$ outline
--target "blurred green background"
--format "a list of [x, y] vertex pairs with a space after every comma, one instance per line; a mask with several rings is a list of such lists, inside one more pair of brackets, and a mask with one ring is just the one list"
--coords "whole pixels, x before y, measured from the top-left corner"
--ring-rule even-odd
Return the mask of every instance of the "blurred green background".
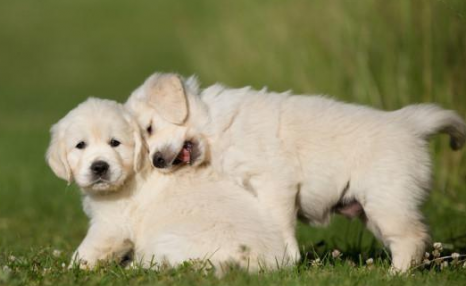
[[[140, 1], [2, 0], [0, 4], [0, 251], [23, 252], [48, 246], [71, 253], [85, 235], [88, 221], [82, 212], [79, 191], [56, 178], [45, 163], [44, 156], [49, 138], [49, 127], [89, 95], [124, 101], [133, 89], [154, 71], [173, 71], [186, 75], [197, 74], [204, 85], [221, 82], [233, 87], [249, 85], [259, 88], [266, 86], [277, 91], [292, 89], [295, 93], [327, 94], [341, 100], [390, 109], [417, 102], [436, 102], [447, 108], [453, 108], [466, 118], [466, 0], [377, 1], [373, 0], [315, 1], [294, 0], [176, 1]], [[434, 240], [449, 243], [454, 250], [466, 250], [466, 152], [451, 152], [446, 138], [436, 137], [433, 141], [435, 180], [432, 193], [423, 210], [431, 227]], [[337, 218], [328, 229], [317, 229], [301, 225], [298, 236], [303, 247], [321, 252], [335, 248], [368, 256], [382, 250], [360, 223]]]

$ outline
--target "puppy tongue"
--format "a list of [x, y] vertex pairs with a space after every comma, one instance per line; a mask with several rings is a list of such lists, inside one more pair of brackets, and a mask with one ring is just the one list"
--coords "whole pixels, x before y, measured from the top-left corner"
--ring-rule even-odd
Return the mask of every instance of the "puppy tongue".
[[187, 163], [189, 164], [191, 160], [191, 153], [189, 149], [183, 148], [179, 155], [177, 159], [181, 160], [183, 163]]

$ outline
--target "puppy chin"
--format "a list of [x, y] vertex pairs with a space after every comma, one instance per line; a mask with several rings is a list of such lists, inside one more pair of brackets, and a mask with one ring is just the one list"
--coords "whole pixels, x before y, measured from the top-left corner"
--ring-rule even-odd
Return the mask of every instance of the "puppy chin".
[[91, 185], [86, 188], [87, 191], [94, 192], [103, 192], [116, 191], [120, 186], [121, 185], [116, 185], [112, 183], [108, 182], [99, 182], [101, 183], [96, 183]]
[[87, 182], [83, 183], [77, 182], [78, 186], [80, 186], [82, 190], [83, 190], [88, 193], [93, 194], [103, 193], [116, 192], [121, 188], [124, 182], [125, 181], [120, 178], [116, 180], [108, 180], [96, 182]]

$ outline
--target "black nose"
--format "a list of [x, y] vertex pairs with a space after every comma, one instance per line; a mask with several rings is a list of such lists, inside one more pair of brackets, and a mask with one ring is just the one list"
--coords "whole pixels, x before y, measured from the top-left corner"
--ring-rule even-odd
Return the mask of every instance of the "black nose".
[[157, 168], [165, 168], [167, 166], [166, 163], [165, 158], [164, 160], [163, 156], [161, 152], [156, 152], [153, 157], [153, 165]]
[[102, 176], [106, 174], [109, 168], [109, 164], [104, 161], [95, 161], [91, 166], [92, 173], [95, 175]]

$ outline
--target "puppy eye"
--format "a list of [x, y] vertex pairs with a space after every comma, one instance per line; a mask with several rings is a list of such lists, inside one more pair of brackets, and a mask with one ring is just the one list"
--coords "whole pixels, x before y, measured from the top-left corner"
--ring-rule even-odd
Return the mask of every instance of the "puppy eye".
[[76, 145], [77, 150], [78, 149], [84, 149], [86, 147], [86, 143], [82, 141], [80, 142]]
[[152, 125], [149, 125], [146, 130], [150, 136], [151, 133], [152, 135]]
[[111, 147], [117, 147], [122, 143], [117, 140], [113, 139], [112, 139], [109, 144], [110, 144]]

